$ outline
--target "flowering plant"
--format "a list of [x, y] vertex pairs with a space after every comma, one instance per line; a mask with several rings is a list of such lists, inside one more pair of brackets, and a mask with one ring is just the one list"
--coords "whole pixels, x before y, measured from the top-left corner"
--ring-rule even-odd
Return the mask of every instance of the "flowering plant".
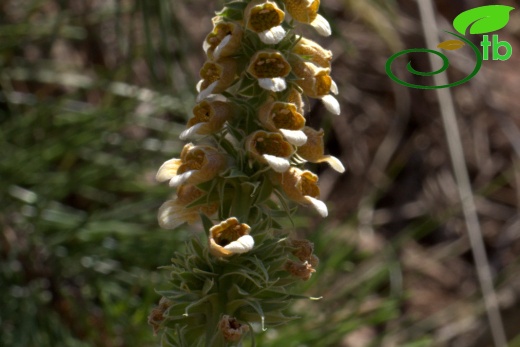
[[330, 35], [330, 25], [318, 12], [320, 0], [227, 0], [223, 9], [213, 19], [213, 28], [202, 44], [208, 60], [200, 70], [197, 103], [180, 139], [193, 141], [183, 148], [179, 158], [170, 159], [161, 166], [157, 174], [157, 181], [168, 181], [176, 190], [176, 196], [161, 206], [158, 217], [161, 227], [173, 229], [185, 222], [192, 224], [200, 220], [206, 232], [207, 242], [195, 237], [191, 239], [184, 254], [176, 254], [168, 267], [171, 277], [168, 289], [160, 292], [162, 298], [148, 319], [155, 332], [162, 331], [162, 345], [185, 346], [220, 346], [239, 345], [248, 333], [254, 341], [253, 329], [256, 324], [262, 329], [284, 323], [292, 319], [283, 313], [291, 299], [302, 297], [289, 291], [288, 286], [296, 281], [309, 279], [319, 262], [309, 241], [293, 239], [281, 225], [278, 218], [291, 216], [296, 209], [290, 207], [290, 201], [313, 208], [324, 218], [328, 213], [325, 202], [319, 201], [318, 176], [303, 168], [305, 162], [326, 162], [339, 172], [345, 171], [342, 163], [335, 157], [324, 154], [323, 132], [305, 126], [304, 97], [319, 98], [331, 113], [340, 114], [339, 103], [330, 93], [337, 94], [337, 87], [330, 75], [331, 53], [315, 42], [296, 34], [294, 28], [302, 23], [313, 25], [321, 35]]

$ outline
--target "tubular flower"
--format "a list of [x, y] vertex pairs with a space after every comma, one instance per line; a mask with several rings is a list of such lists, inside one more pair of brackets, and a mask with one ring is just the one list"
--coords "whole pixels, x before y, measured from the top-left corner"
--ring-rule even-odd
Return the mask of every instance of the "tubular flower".
[[278, 44], [285, 36], [286, 32], [281, 25], [283, 22], [286, 14], [279, 8], [275, 2], [267, 0], [252, 0], [245, 9], [246, 28], [258, 34], [261, 41], [266, 44]]
[[297, 21], [302, 23], [309, 24], [315, 28], [320, 35], [324, 36], [328, 36], [331, 34], [331, 30], [330, 25], [326, 19], [318, 13], [319, 6], [320, 4], [320, 0], [285, 0], [286, 9], [293, 19]]
[[307, 161], [315, 163], [327, 162], [333, 169], [340, 173], [342, 173], [346, 170], [340, 160], [333, 156], [329, 155], [324, 155], [324, 143], [323, 139], [324, 133], [323, 128], [318, 131], [310, 127], [304, 127], [303, 131], [307, 137], [307, 143], [297, 148], [297, 154]]
[[311, 172], [306, 170], [303, 171], [295, 167], [291, 167], [288, 171], [280, 175], [279, 179], [283, 190], [288, 198], [300, 204], [313, 207], [322, 217], [326, 217], [328, 214], [328, 210], [326, 206], [327, 205], [318, 199], [320, 193], [318, 185], [317, 187], [318, 176]]
[[296, 58], [291, 61], [292, 68], [295, 75], [300, 78], [297, 82], [307, 96], [321, 99], [328, 111], [336, 115], [340, 115], [340, 107], [338, 101], [331, 95], [328, 93], [338, 94], [337, 86], [330, 76], [330, 69], [318, 67], [318, 66], [311, 62], [307, 62], [300, 58]]
[[202, 78], [197, 85], [197, 90], [199, 94], [197, 98], [197, 103], [210, 95], [220, 93], [226, 90], [235, 80], [237, 66], [236, 61], [232, 58], [222, 58], [215, 62], [209, 61], [206, 62], [200, 71], [200, 77]]
[[219, 172], [225, 168], [226, 164], [225, 156], [216, 149], [209, 146], [196, 146], [189, 142], [182, 150], [180, 159], [171, 159], [165, 162], [159, 169], [156, 176], [156, 181], [163, 182], [169, 180], [169, 186], [176, 187], [184, 183], [197, 184], [212, 180]]
[[282, 91], [286, 89], [286, 84], [285, 77], [291, 72], [291, 66], [280, 52], [272, 50], [262, 50], [264, 51], [259, 51], [252, 57], [247, 71], [258, 80], [259, 85], [264, 89], [276, 92]]
[[203, 48], [209, 59], [217, 59], [230, 56], [235, 54], [241, 48], [243, 31], [241, 26], [232, 22], [223, 21], [217, 17], [217, 20], [214, 24], [214, 29], [206, 37], [203, 44]]
[[282, 135], [260, 130], [251, 134], [246, 140], [246, 148], [249, 154], [260, 162], [268, 164], [275, 172], [285, 172], [290, 167], [290, 163], [288, 159], [294, 152], [293, 147], [283, 139]]
[[241, 223], [235, 217], [231, 217], [217, 225], [213, 226], [209, 231], [210, 232], [209, 243], [209, 250], [212, 255], [219, 257], [228, 257], [236, 254], [245, 253], [251, 250], [254, 245], [254, 241], [253, 237], [249, 235], [250, 229], [249, 225]]
[[305, 126], [305, 118], [298, 112], [296, 107], [294, 104], [282, 102], [269, 102], [264, 104], [259, 111], [259, 119], [263, 126], [269, 131], [282, 133], [286, 140], [293, 145], [300, 146], [306, 143], [307, 137], [301, 129]]
[[233, 116], [233, 108], [231, 104], [227, 102], [216, 100], [211, 101], [203, 100], [192, 109], [193, 117], [187, 121], [187, 129], [182, 132], [179, 137], [182, 140], [190, 139], [198, 135], [205, 135], [214, 133], [220, 130], [225, 122]]
[[311, 40], [307, 39], [303, 37], [299, 37], [299, 40], [293, 48], [292, 52], [307, 59], [311, 62], [323, 68], [331, 68], [332, 52], [325, 49], [315, 42]]
[[159, 225], [163, 228], [168, 229], [174, 229], [185, 222], [192, 224], [199, 219], [199, 213], [201, 212], [209, 216], [216, 212], [218, 206], [214, 203], [210, 204], [206, 204], [190, 207], [187, 206], [205, 195], [204, 192], [193, 185], [188, 184], [186, 185], [182, 185], [177, 188], [177, 196], [175, 199], [166, 201], [159, 209], [158, 216]]

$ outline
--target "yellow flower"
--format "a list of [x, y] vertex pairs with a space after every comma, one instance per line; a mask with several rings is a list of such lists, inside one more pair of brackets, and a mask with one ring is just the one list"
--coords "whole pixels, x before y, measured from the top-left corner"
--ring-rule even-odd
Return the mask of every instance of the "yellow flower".
[[332, 168], [338, 172], [342, 173], [346, 170], [343, 165], [339, 159], [333, 156], [329, 155], [324, 155], [324, 143], [323, 139], [324, 133], [323, 128], [318, 131], [310, 127], [305, 126], [303, 130], [307, 137], [307, 142], [303, 145], [297, 148], [297, 154], [307, 161], [315, 163], [327, 162]]
[[173, 158], [165, 162], [159, 169], [156, 176], [157, 181], [162, 182], [170, 180], [169, 185], [175, 187], [185, 183], [196, 184], [202, 183], [213, 179], [220, 171], [226, 167], [226, 158], [216, 149], [210, 146], [196, 146], [191, 143], [187, 143], [183, 148], [180, 159]]
[[268, 164], [275, 172], [284, 172], [290, 167], [290, 163], [288, 159], [293, 153], [294, 151], [293, 147], [283, 139], [282, 135], [278, 133], [274, 133], [258, 130], [249, 135], [246, 141], [246, 149], [251, 156], [260, 162]]
[[203, 66], [199, 73], [201, 78], [197, 85], [197, 90], [199, 94], [196, 101], [199, 102], [207, 97], [211, 94], [216, 94], [224, 91], [235, 81], [237, 65], [235, 59], [229, 57], [220, 59], [214, 62], [212, 61], [207, 61]]
[[235, 23], [223, 21], [218, 17], [216, 17], [213, 30], [206, 37], [203, 43], [203, 48], [205, 52], [210, 59], [217, 59], [230, 56], [236, 53], [240, 49], [242, 42], [243, 31], [241, 26]]
[[320, 35], [327, 36], [331, 35], [331, 29], [329, 24], [327, 20], [322, 16], [318, 14], [319, 4], [320, 6], [320, 0], [285, 0], [286, 9], [293, 19], [297, 21], [302, 23], [309, 24], [315, 28]]
[[307, 206], [312, 206], [322, 217], [326, 217], [328, 214], [328, 210], [325, 204], [318, 199], [320, 192], [318, 185], [317, 187], [318, 176], [307, 170], [303, 171], [295, 167], [291, 167], [290, 169], [278, 176], [282, 188], [288, 198], [300, 204]]
[[281, 25], [283, 22], [286, 14], [279, 8], [275, 2], [267, 0], [252, 0], [245, 9], [246, 28], [258, 34], [261, 41], [266, 44], [277, 44], [283, 39], [286, 33]]
[[330, 76], [330, 68], [322, 68], [311, 62], [307, 62], [300, 58], [292, 58], [291, 63], [292, 69], [295, 75], [300, 78], [300, 79], [295, 82], [303, 89], [304, 94], [312, 98], [320, 98], [329, 112], [338, 115], [340, 114], [340, 106], [337, 100], [331, 95], [328, 93], [338, 94], [337, 86]]
[[249, 225], [239, 222], [236, 217], [231, 217], [217, 225], [213, 226], [209, 231], [210, 232], [209, 239], [209, 250], [212, 255], [220, 257], [228, 257], [237, 254], [245, 253], [251, 250], [254, 245], [254, 239], [249, 235], [250, 229]]
[[290, 103], [280, 102], [267, 102], [259, 109], [259, 119], [263, 126], [269, 131], [282, 133], [287, 141], [292, 144], [298, 146], [302, 145], [307, 141], [307, 137], [301, 129], [305, 126], [305, 119], [297, 110], [296, 105]]
[[280, 52], [272, 50], [263, 50], [257, 52], [251, 59], [250, 64], [247, 70], [251, 75], [257, 79], [260, 86], [265, 89], [275, 92], [282, 91], [286, 89], [285, 77], [291, 72], [291, 66]]
[[179, 137], [182, 140], [190, 139], [198, 135], [205, 135], [214, 133], [220, 130], [225, 122], [232, 117], [233, 113], [230, 103], [218, 100], [203, 100], [192, 109], [193, 117], [188, 120], [187, 129], [182, 132]]
[[330, 50], [326, 50], [317, 43], [313, 41], [300, 36], [296, 44], [293, 48], [292, 52], [299, 55], [317, 65], [323, 68], [331, 68], [332, 53]]
[[167, 229], [173, 229], [186, 222], [189, 224], [196, 222], [199, 218], [199, 213], [201, 212], [209, 216], [217, 212], [218, 204], [214, 203], [210, 204], [196, 206], [187, 208], [186, 206], [198, 199], [202, 197], [205, 193], [193, 185], [189, 184], [182, 185], [177, 188], [177, 196], [172, 200], [167, 200], [160, 208], [158, 214], [158, 222], [161, 227]]

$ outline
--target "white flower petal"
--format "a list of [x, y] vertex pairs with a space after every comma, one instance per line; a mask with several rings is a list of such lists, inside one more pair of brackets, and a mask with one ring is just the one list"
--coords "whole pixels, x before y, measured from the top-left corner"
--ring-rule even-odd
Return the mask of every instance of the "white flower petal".
[[182, 218], [187, 212], [178, 204], [176, 200], [169, 200], [162, 204], [163, 205], [159, 208], [158, 215], [158, 222], [160, 226], [165, 229], [173, 229], [177, 227], [186, 221], [186, 219]]
[[310, 196], [304, 196], [304, 197], [315, 209], [321, 216], [322, 217], [324, 218], [328, 216], [328, 211], [327, 207], [324, 202], [321, 201]]
[[252, 236], [248, 235], [244, 235], [235, 241], [231, 242], [223, 248], [230, 251], [234, 253], [245, 253], [251, 250], [254, 246], [254, 240]]
[[177, 171], [179, 167], [182, 163], [180, 159], [175, 159], [175, 158], [167, 161], [162, 164], [158, 171], [156, 175], [156, 180], [159, 182], [163, 182], [169, 180], [176, 175], [177, 175]]
[[288, 170], [290, 166], [290, 161], [285, 158], [277, 157], [272, 155], [264, 154], [262, 155], [268, 163], [269, 165], [274, 171], [282, 173]]
[[326, 95], [321, 98], [322, 102], [323, 100], [324, 105], [328, 111], [338, 116], [341, 112], [339, 102], [331, 95]]
[[220, 43], [215, 49], [213, 53], [214, 59], [216, 60], [219, 58], [222, 51], [229, 42], [231, 41], [232, 35], [228, 35], [222, 39]]
[[[196, 102], [199, 102], [205, 99], [210, 95], [211, 95], [213, 91], [216, 87], [219, 81], [217, 80], [209, 85], [207, 88], [201, 91], [200, 92], [196, 99]], [[198, 89], [200, 89], [200, 86], [198, 86]]]
[[319, 13], [316, 18], [310, 23], [317, 31], [320, 35], [325, 36], [330, 36], [331, 34], [331, 29], [330, 25], [326, 19], [322, 16]]
[[278, 92], [282, 91], [286, 89], [286, 83], [284, 78], [280, 77], [277, 77], [273, 78], [262, 78], [258, 79], [258, 82], [260, 86], [264, 89], [269, 90], [274, 92]]
[[330, 92], [333, 94], [337, 95], [339, 92], [336, 82], [333, 80], [331, 80], [331, 85]]
[[307, 137], [303, 131], [299, 130], [278, 129], [284, 136], [287, 141], [288, 142], [296, 146], [300, 146], [304, 145], [307, 141]]
[[198, 93], [199, 92], [201, 91], [201, 86], [204, 80], [202, 79], [198, 81], [196, 85], [196, 89]]
[[169, 184], [172, 187], [177, 187], [186, 182], [195, 172], [195, 170], [189, 170], [191, 171], [187, 171], [179, 175], [174, 176], [170, 181]]
[[326, 162], [336, 171], [340, 173], [346, 172], [345, 171], [345, 169], [343, 165], [339, 159], [333, 156], [329, 155], [325, 155], [316, 162]]
[[203, 45], [202, 47], [205, 53], [207, 53], [208, 49], [212, 46], [205, 40], [204, 39]]
[[183, 141], [196, 138], [199, 136], [201, 136], [196, 132], [206, 123], [198, 123], [183, 131], [179, 136], [180, 140], [184, 140]]
[[280, 42], [285, 36], [286, 33], [282, 26], [278, 25], [280, 26], [273, 27], [268, 30], [258, 33], [258, 35], [261, 41], [266, 44], [276, 44]]

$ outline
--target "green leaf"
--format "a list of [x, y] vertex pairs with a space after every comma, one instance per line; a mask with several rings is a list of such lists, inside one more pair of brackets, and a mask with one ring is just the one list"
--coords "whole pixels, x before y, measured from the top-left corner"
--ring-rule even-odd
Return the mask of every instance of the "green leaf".
[[509, 20], [509, 12], [513, 10], [513, 7], [502, 5], [488, 5], [486, 6], [477, 7], [463, 12], [456, 17], [453, 22], [453, 25], [456, 30], [463, 35], [465, 35], [467, 28], [471, 26], [470, 30], [470, 34], [486, 34], [500, 29], [506, 26]]

